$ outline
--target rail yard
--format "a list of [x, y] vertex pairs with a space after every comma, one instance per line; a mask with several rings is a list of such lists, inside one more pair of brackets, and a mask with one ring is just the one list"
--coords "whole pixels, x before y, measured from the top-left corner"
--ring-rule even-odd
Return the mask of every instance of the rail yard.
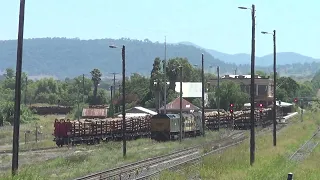
[[[86, 119], [74, 120], [56, 119], [54, 122], [54, 140], [59, 147], [69, 144], [73, 145], [80, 144], [98, 144], [103, 141], [116, 141], [122, 139], [122, 122], [123, 122], [121, 118], [108, 118], [106, 119]], [[179, 114], [159, 114], [159, 115], [140, 117], [132, 117], [126, 118], [126, 127], [125, 132], [127, 140], [145, 137], [157, 140], [168, 140], [177, 139], [180, 135], [180, 118]], [[218, 119], [218, 111], [205, 112], [205, 129], [210, 130], [218, 130], [219, 128], [237, 130], [245, 130], [250, 128], [250, 120], [249, 115], [250, 111], [235, 111], [234, 113], [224, 112], [220, 112], [220, 118]], [[195, 137], [202, 134], [201, 116], [198, 111], [193, 113], [183, 113], [182, 130], [182, 137]], [[256, 110], [255, 114], [256, 116], [256, 126], [266, 127], [272, 123], [270, 116], [272, 110], [267, 108], [262, 110]]]

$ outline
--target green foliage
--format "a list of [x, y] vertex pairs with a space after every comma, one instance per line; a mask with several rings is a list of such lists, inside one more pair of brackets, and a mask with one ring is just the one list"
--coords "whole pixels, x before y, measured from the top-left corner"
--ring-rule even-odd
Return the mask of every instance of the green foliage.
[[[47, 78], [35, 81], [28, 79], [27, 75], [23, 72], [21, 85], [22, 91], [22, 103], [26, 102], [27, 105], [40, 103], [42, 104], [71, 106], [75, 107], [69, 118], [77, 118], [81, 112], [77, 109], [78, 102], [81, 110], [87, 104], [107, 104], [111, 103], [109, 116], [120, 111], [122, 104], [122, 93], [121, 89], [116, 88], [111, 102], [110, 91], [105, 90], [111, 86], [101, 80], [102, 74], [99, 69], [94, 69], [90, 72], [92, 77], [87, 77], [79, 76], [72, 79], [67, 78], [63, 81], [51, 78]], [[200, 68], [189, 63], [188, 59], [176, 57], [165, 62], [159, 58], [155, 58], [151, 72], [150, 77], [135, 73], [126, 78], [125, 96], [126, 98], [126, 107], [129, 108], [137, 105], [152, 108], [157, 107], [160, 97], [160, 107], [164, 105], [164, 98], [165, 94], [164, 83], [168, 83], [166, 91], [167, 103], [180, 96], [175, 91], [175, 84], [180, 81], [187, 82], [198, 82], [202, 80]], [[312, 81], [300, 83], [289, 77], [278, 77], [277, 98], [283, 101], [290, 101], [293, 97], [302, 96], [314, 96], [316, 91], [317, 82], [317, 74]], [[7, 68], [2, 80], [0, 80], [0, 101], [1, 119], [8, 123], [12, 122], [13, 116], [13, 106], [15, 83], [15, 71]], [[221, 83], [220, 90], [220, 107], [226, 109], [229, 107], [229, 103], [233, 102], [238, 109], [242, 107], [244, 103], [248, 102], [248, 94], [241, 92], [239, 84], [227, 81]], [[207, 89], [209, 101], [208, 108], [217, 108], [216, 98], [218, 91], [207, 84], [208, 80], [215, 77], [215, 75], [207, 72], [204, 75], [205, 90]], [[27, 109], [25, 105], [20, 108], [22, 108], [23, 122], [33, 120], [32, 112]], [[201, 98], [196, 98], [191, 101], [197, 106], [201, 107]], [[260, 75], [267, 75], [262, 71], [256, 71]], [[180, 74], [182, 69], [182, 77]]]
[[[14, 102], [6, 101], [0, 101], [0, 121], [7, 123], [13, 124], [14, 116]], [[20, 122], [23, 123], [32, 121], [36, 119], [33, 112], [27, 107], [23, 105], [21, 105]]]
[[[215, 95], [217, 97], [219, 92], [220, 94], [220, 108], [223, 109], [227, 110], [229, 108], [229, 104], [232, 103], [235, 105], [235, 108], [242, 108], [244, 103], [248, 102], [249, 97], [248, 94], [245, 93], [241, 91], [240, 86], [240, 85], [232, 81], [223, 81], [220, 86], [220, 91], [217, 89], [216, 88]], [[212, 104], [213, 104], [213, 102], [209, 103]]]

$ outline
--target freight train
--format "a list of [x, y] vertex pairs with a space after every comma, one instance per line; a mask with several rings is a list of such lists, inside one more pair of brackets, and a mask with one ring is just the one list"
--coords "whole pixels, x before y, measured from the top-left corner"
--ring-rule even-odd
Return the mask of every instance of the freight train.
[[[86, 119], [76, 120], [62, 119], [60, 120], [56, 119], [54, 123], [54, 140], [57, 146], [83, 144], [94, 144], [99, 143], [102, 141], [116, 141], [122, 139], [122, 118], [108, 118], [104, 119]], [[126, 135], [126, 139], [136, 139], [142, 137], [150, 138], [159, 141], [173, 140], [179, 138], [180, 134], [180, 118], [179, 114], [158, 114], [153, 116], [126, 118], [126, 126], [125, 131]], [[241, 129], [249, 129], [251, 124], [250, 115], [250, 111], [235, 111], [232, 115], [228, 112], [220, 112], [220, 121], [218, 120], [217, 111], [205, 113], [205, 129], [212, 130], [216, 130], [220, 128]], [[202, 123], [201, 112], [196, 112], [192, 113], [182, 113], [182, 138], [189, 137], [195, 137], [202, 134]], [[271, 109], [265, 109], [262, 111], [255, 111], [255, 117], [256, 126], [266, 127], [272, 123]]]
[[[118, 140], [122, 139], [122, 118], [108, 118], [104, 119], [93, 119], [69, 120], [62, 119], [60, 120], [56, 119], [54, 123], [54, 140], [59, 148], [61, 146], [71, 144], [71, 145], [82, 144], [96, 144], [102, 141]], [[126, 118], [126, 126], [125, 131], [127, 139], [136, 139], [140, 137], [150, 137], [150, 116], [144, 117]]]
[[[151, 119], [151, 139], [153, 139], [159, 141], [173, 140], [179, 138], [180, 136], [180, 115], [178, 114], [156, 114], [158, 115], [154, 115]], [[181, 127], [182, 133], [182, 138], [187, 137], [193, 137], [198, 136], [202, 134], [202, 123], [201, 114], [199, 113], [182, 113], [182, 129]]]

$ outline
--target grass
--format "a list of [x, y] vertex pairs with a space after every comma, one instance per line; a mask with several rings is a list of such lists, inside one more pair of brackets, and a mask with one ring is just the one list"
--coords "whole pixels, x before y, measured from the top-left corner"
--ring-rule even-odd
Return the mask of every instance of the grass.
[[[77, 148], [78, 152], [66, 151], [61, 157], [32, 165], [20, 167], [19, 175], [14, 178], [15, 179], [33, 180], [36, 179], [70, 179], [117, 166], [127, 163], [132, 162], [150, 157], [161, 155], [172, 152], [172, 151], [198, 144], [211, 141], [220, 137], [217, 132], [207, 132], [206, 137], [202, 137], [186, 139], [180, 144], [178, 141], [174, 141], [162, 143], [155, 142], [149, 139], [139, 139], [135, 141], [131, 141], [127, 142], [127, 157], [123, 160], [122, 153], [122, 142], [114, 142], [104, 143], [98, 146], [81, 146]], [[0, 175], [0, 179], [8, 180], [11, 179], [9, 172]]]
[[[43, 147], [52, 147], [56, 146], [54, 142], [52, 141], [53, 139], [53, 135], [52, 137], [54, 126], [53, 128], [53, 123], [55, 119], [57, 116], [51, 115], [47, 115], [49, 116], [38, 116], [39, 120], [30, 122], [25, 124], [21, 124], [19, 138], [20, 136], [20, 149], [42, 148]], [[10, 150], [12, 146], [12, 141], [13, 127], [11, 126], [0, 127], [0, 151], [6, 150]], [[38, 141], [36, 144], [36, 126], [40, 127], [38, 130], [43, 133], [42, 134], [38, 134]], [[27, 133], [25, 137], [25, 131], [30, 131], [30, 133]], [[27, 142], [25, 145], [25, 141]]]
[[[304, 122], [300, 122], [300, 116], [292, 118], [293, 124], [282, 129], [277, 138], [277, 146], [273, 147], [271, 132], [265, 135], [257, 137], [256, 142], [256, 154], [254, 166], [249, 166], [249, 140], [235, 147], [228, 149], [222, 153], [205, 157], [201, 165], [193, 168], [199, 168], [198, 172], [202, 180], [203, 179], [229, 179], [237, 180], [278, 179], [286, 179], [288, 173], [293, 172], [296, 174], [295, 179], [320, 179], [320, 171], [318, 168], [320, 164], [318, 160], [320, 157], [320, 147], [318, 147], [314, 153], [310, 157], [300, 164], [298, 163], [288, 161], [288, 157], [298, 149], [306, 140], [310, 138], [317, 128], [320, 118], [315, 119], [314, 117], [319, 117], [320, 113], [315, 115], [309, 112], [304, 114]], [[183, 170], [185, 173], [169, 172], [165, 172], [161, 174], [160, 179], [187, 179], [188, 175], [185, 174], [191, 170]], [[313, 172], [312, 176], [307, 175]]]

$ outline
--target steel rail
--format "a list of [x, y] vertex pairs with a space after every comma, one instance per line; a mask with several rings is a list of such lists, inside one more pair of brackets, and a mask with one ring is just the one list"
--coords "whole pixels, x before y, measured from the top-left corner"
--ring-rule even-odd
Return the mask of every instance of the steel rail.
[[127, 164], [122, 166], [107, 170], [95, 173], [85, 176], [74, 179], [77, 180], [83, 180], [104, 179], [107, 177], [114, 177], [128, 172], [134, 170], [148, 166], [152, 164], [156, 164], [152, 161], [156, 161], [157, 164], [163, 160], [173, 159], [172, 158], [171, 156], [177, 157], [181, 157], [180, 153], [181, 154], [185, 154], [184, 153], [190, 154], [190, 151], [194, 150], [198, 150], [200, 148], [210, 144], [216, 144], [220, 142], [223, 142], [236, 135], [242, 135], [245, 133], [240, 131], [241, 132], [236, 132], [231, 134], [227, 137], [212, 142], [208, 142], [203, 144], [197, 145], [189, 148], [185, 148], [181, 150], [177, 150], [177, 151], [167, 154], [159, 156], [146, 159], [132, 163]]

